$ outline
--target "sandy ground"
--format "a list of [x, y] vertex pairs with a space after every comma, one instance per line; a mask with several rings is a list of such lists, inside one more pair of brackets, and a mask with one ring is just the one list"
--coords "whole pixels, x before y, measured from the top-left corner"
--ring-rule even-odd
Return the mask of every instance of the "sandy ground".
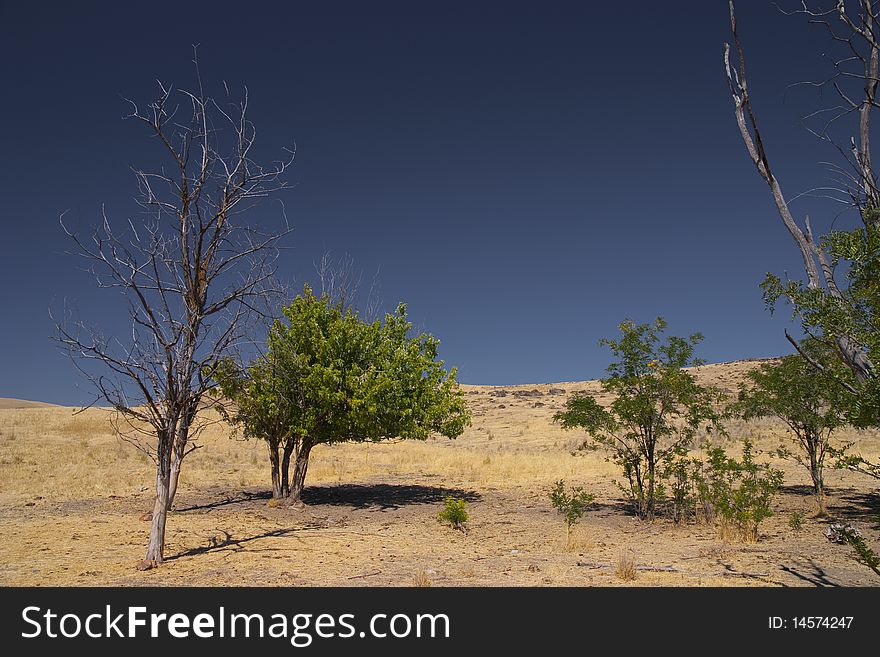
[[[807, 473], [789, 462], [775, 462], [786, 474], [785, 488], [774, 502], [775, 515], [763, 525], [758, 543], [744, 544], [719, 539], [715, 528], [690, 522], [677, 526], [662, 518], [650, 524], [634, 519], [612, 481], [618, 473], [599, 453], [571, 454], [580, 434], [562, 431], [550, 419], [574, 390], [599, 390], [595, 382], [505, 387], [465, 386], [475, 421], [461, 438], [315, 448], [303, 506], [289, 507], [268, 505], [268, 472], [263, 444], [232, 439], [228, 427], [217, 425], [204, 436], [203, 446], [186, 461], [176, 507], [168, 522], [167, 563], [155, 570], [140, 573], [134, 568], [145, 549], [148, 524], [139, 518], [151, 507], [152, 464], [134, 448], [113, 436], [107, 412], [94, 409], [78, 415], [63, 407], [0, 409], [0, 585], [236, 585], [635, 586], [878, 586], [880, 579], [853, 559], [848, 547], [830, 543], [823, 534], [828, 522], [840, 518], [857, 526], [875, 549], [880, 548], [880, 496], [874, 481], [850, 472], [828, 471], [830, 518], [806, 518], [798, 531], [788, 525], [793, 512], [811, 510]], [[548, 489], [560, 478], [594, 492], [598, 498], [567, 545], [563, 522], [549, 504]], [[766, 422], [732, 424], [729, 446], [734, 449], [738, 438], [749, 437], [770, 450], [784, 434], [779, 424]], [[466, 498], [471, 519], [466, 534], [440, 524], [436, 518], [446, 494]], [[699, 379], [731, 390], [754, 363], [740, 362], [698, 368]], [[875, 432], [845, 432], [840, 437], [856, 441], [865, 455], [880, 455], [880, 436]], [[618, 566], [629, 559], [635, 567], [635, 580], [621, 579]]]

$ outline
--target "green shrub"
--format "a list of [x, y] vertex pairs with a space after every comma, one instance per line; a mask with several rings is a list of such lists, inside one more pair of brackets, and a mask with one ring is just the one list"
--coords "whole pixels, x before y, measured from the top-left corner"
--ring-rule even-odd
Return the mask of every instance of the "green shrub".
[[790, 514], [788, 525], [792, 530], [798, 531], [802, 529], [804, 517], [804, 513], [800, 511], [795, 511]]
[[469, 515], [466, 509], [466, 504], [465, 500], [449, 496], [445, 498], [444, 507], [438, 514], [438, 521], [447, 523], [455, 529], [465, 531]]
[[759, 464], [754, 462], [751, 442], [747, 439], [744, 443], [742, 460], [738, 461], [728, 456], [723, 448], [707, 446], [707, 461], [697, 465], [694, 473], [699, 497], [704, 506], [710, 507], [722, 537], [729, 537], [748, 542], [757, 541], [759, 524], [772, 515], [770, 501], [782, 484], [783, 473], [767, 464]]
[[567, 536], [567, 541], [570, 545], [572, 527], [577, 524], [596, 496], [585, 491], [580, 487], [571, 487], [570, 492], [566, 491], [564, 480], [558, 480], [550, 493], [551, 504], [563, 517], [566, 524]]

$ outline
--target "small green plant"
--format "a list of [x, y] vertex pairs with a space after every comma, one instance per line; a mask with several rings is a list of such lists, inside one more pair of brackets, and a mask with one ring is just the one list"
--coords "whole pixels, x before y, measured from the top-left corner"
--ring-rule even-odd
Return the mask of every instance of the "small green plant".
[[445, 498], [444, 507], [438, 514], [438, 520], [448, 524], [455, 529], [466, 531], [466, 524], [469, 518], [469, 515], [466, 509], [466, 503], [464, 499], [456, 498], [449, 496]]
[[566, 491], [564, 480], [558, 480], [550, 493], [551, 504], [563, 517], [566, 524], [566, 535], [567, 545], [571, 544], [571, 533], [574, 525], [578, 523], [589, 506], [595, 499], [594, 495], [584, 491], [582, 487], [571, 487], [570, 492]]
[[800, 511], [793, 511], [790, 516], [788, 523], [790, 528], [795, 531], [799, 531], [803, 528], [804, 513]]
[[742, 461], [729, 457], [723, 448], [707, 446], [707, 462], [696, 465], [694, 474], [700, 499], [711, 506], [713, 516], [718, 524], [719, 532], [723, 538], [730, 537], [747, 542], [757, 542], [759, 524], [772, 515], [770, 501], [782, 484], [783, 473], [767, 464], [759, 464], [754, 461], [751, 441], [744, 440]]

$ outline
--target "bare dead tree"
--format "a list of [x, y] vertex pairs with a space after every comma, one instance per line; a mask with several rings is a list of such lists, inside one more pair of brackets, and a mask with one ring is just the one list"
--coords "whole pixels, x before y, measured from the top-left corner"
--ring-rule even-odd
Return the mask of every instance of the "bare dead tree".
[[[329, 251], [325, 251], [319, 262], [315, 264], [318, 286], [321, 296], [325, 295], [343, 307], [355, 307], [359, 305], [357, 298], [360, 292], [363, 279], [363, 272], [356, 267], [354, 260], [349, 254], [334, 260]], [[363, 302], [363, 316], [370, 321], [378, 318], [381, 304], [379, 296], [379, 271], [377, 270], [372, 279], [366, 298]]]
[[[819, 118], [821, 125], [812, 131], [814, 135], [834, 146], [841, 156], [842, 164], [831, 165], [839, 185], [822, 191], [855, 208], [866, 228], [877, 228], [880, 221], [880, 192], [872, 163], [870, 138], [872, 111], [878, 107], [877, 95], [880, 67], [880, 10], [872, 0], [858, 0], [859, 12], [855, 17], [846, 11], [844, 0], [838, 0], [835, 8], [827, 10], [810, 10], [804, 2], [796, 13], [806, 15], [810, 21], [825, 27], [833, 41], [844, 48], [844, 55], [830, 61], [835, 72], [826, 81], [806, 83], [816, 87], [832, 87], [840, 103], [814, 112], [807, 118]], [[738, 127], [747, 151], [760, 176], [768, 185], [779, 215], [802, 255], [808, 289], [824, 294], [843, 306], [852, 303], [838, 285], [833, 261], [815, 238], [809, 216], [805, 217], [803, 228], [796, 221], [776, 175], [771, 167], [749, 94], [744, 52], [737, 26], [733, 0], [729, 0], [730, 23], [734, 47], [724, 43], [724, 62]], [[844, 331], [823, 337], [829, 340], [840, 358], [860, 385], [877, 378], [878, 374], [863, 345]], [[855, 117], [855, 134], [849, 137], [849, 148], [842, 147], [836, 132], [847, 117]], [[786, 330], [786, 338], [819, 370], [825, 367], [804, 353], [797, 341]], [[843, 382], [853, 393], [853, 386]]]
[[279, 290], [273, 278], [281, 239], [290, 230], [285, 217], [278, 230], [267, 230], [240, 219], [258, 203], [285, 189], [284, 174], [293, 163], [295, 148], [285, 148], [283, 158], [265, 167], [251, 157], [256, 131], [248, 116], [247, 88], [240, 99], [234, 101], [224, 83], [226, 96], [222, 103], [205, 93], [195, 57], [196, 86], [193, 91], [159, 84], [157, 98], [143, 109], [131, 100], [131, 118], [145, 126], [164, 152], [166, 164], [155, 171], [135, 169], [143, 218], [118, 228], [103, 210], [101, 221], [87, 239], [63, 226], [101, 288], [119, 290], [126, 299], [131, 331], [122, 338], [110, 338], [85, 323], [66, 316], [57, 328], [59, 341], [97, 391], [97, 400], [115, 408], [119, 435], [146, 453], [156, 465], [156, 494], [147, 551], [141, 568], [153, 567], [163, 561], [166, 517], [175, 497], [180, 469], [185, 457], [198, 447], [196, 440], [210, 419], [202, 410], [215, 383], [213, 376], [219, 360], [247, 340], [254, 323], [265, 317], [269, 302]]

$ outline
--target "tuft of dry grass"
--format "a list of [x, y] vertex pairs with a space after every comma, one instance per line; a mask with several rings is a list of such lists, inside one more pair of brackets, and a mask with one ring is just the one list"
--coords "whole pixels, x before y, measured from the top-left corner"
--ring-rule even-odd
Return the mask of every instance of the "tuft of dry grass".
[[433, 582], [428, 575], [424, 570], [420, 570], [415, 576], [412, 584], [416, 587], [433, 587]]
[[721, 519], [717, 524], [717, 534], [719, 539], [723, 541], [729, 541], [747, 544], [754, 544], [758, 542], [758, 532], [757, 527], [751, 526], [745, 526]]
[[570, 532], [566, 532], [565, 549], [569, 552], [580, 552], [594, 548], [596, 545], [594, 538], [590, 535], [586, 529], [580, 526], [575, 526]]
[[621, 553], [615, 567], [615, 575], [621, 580], [627, 582], [633, 581], [637, 578], [637, 573], [634, 555], [631, 550], [626, 549]]

